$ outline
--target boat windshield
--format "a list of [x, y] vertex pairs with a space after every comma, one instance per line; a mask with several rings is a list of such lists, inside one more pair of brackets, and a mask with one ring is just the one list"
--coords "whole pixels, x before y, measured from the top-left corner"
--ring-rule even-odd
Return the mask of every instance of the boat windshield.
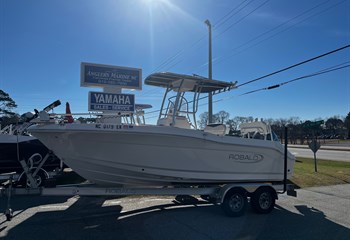
[[[176, 110], [177, 117], [178, 116], [187, 116], [189, 113], [193, 113], [189, 111], [188, 101], [182, 96], [181, 95], [180, 100], [178, 106], [178, 107]], [[174, 111], [175, 106], [176, 96], [175, 96], [168, 98], [168, 107], [167, 107], [165, 115], [172, 115]]]
[[274, 141], [279, 141], [278, 137], [277, 136], [272, 130], [270, 126], [263, 122], [252, 122], [248, 123], [244, 123], [240, 125], [240, 131], [243, 138], [248, 138], [265, 140]]

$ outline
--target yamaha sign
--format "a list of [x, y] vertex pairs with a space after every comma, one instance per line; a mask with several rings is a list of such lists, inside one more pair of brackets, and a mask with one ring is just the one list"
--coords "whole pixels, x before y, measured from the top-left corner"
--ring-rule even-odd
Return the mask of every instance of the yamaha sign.
[[118, 112], [134, 112], [135, 108], [135, 98], [133, 94], [117, 94], [113, 93], [97, 92], [89, 92], [89, 111]]

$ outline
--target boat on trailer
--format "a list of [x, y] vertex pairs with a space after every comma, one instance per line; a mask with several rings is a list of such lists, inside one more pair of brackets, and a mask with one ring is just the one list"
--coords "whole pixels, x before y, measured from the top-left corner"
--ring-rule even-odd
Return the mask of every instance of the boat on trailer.
[[[145, 125], [102, 122], [88, 124], [78, 123], [65, 123], [55, 124], [47, 112], [41, 112], [36, 120], [36, 124], [30, 127], [29, 131], [50, 149], [72, 169], [87, 180], [101, 186], [145, 186], [198, 185], [221, 184], [239, 182], [281, 182], [284, 178], [284, 149], [269, 126], [262, 122], [255, 122], [242, 126], [241, 131], [245, 137], [236, 137], [227, 135], [226, 126], [222, 124], [210, 124], [202, 130], [197, 129], [196, 115], [201, 94], [211, 93], [215, 94], [231, 90], [236, 87], [235, 83], [212, 80], [202, 77], [171, 73], [153, 73], [145, 79], [145, 84], [166, 89], [164, 95], [158, 120], [156, 125]], [[287, 179], [292, 176], [295, 158], [288, 150], [287, 155]], [[187, 95], [193, 98], [190, 102]]]
[[[37, 138], [27, 133], [27, 128], [34, 123], [29, 122], [35, 117], [35, 115], [29, 112], [21, 116], [22, 121], [21, 124], [14, 125], [12, 124], [8, 125], [0, 130], [0, 183], [8, 180], [12, 176], [16, 182], [24, 186], [30, 187], [44, 184], [44, 180], [48, 179], [58, 174], [58, 173], [63, 167], [62, 161], [56, 156], [42, 143]], [[48, 112], [51, 108], [49, 106], [42, 110]], [[55, 106], [61, 103], [57, 102], [56, 101]]]
[[[20, 163], [20, 160], [25, 160], [30, 168], [34, 168], [37, 167], [44, 157], [50, 152], [48, 148], [40, 142], [37, 138], [30, 136], [22, 135], [0, 134], [0, 150], [1, 154], [0, 159], [0, 174], [14, 172], [19, 173], [23, 173], [23, 169]], [[44, 171], [52, 171], [60, 167], [61, 164], [59, 159], [55, 156], [51, 155], [49, 159], [45, 163], [42, 167]]]

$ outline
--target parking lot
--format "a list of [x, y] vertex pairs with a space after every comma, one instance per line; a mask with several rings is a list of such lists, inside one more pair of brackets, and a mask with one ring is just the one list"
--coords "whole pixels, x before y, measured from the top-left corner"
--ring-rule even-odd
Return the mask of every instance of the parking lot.
[[[55, 197], [33, 196], [15, 196], [12, 200], [12, 206], [15, 216], [9, 223], [4, 214], [0, 214], [0, 238], [7, 239], [221, 239], [350, 239], [350, 184], [327, 187], [314, 188], [298, 190], [298, 198], [281, 195], [274, 210], [269, 215], [260, 215], [255, 213], [249, 208], [244, 216], [237, 218], [226, 217], [218, 205], [209, 204], [201, 200], [185, 205], [174, 202], [174, 198], [154, 196], [111, 198], [107, 199], [102, 197]], [[7, 200], [3, 196], [0, 200], [1, 211], [5, 211]]]

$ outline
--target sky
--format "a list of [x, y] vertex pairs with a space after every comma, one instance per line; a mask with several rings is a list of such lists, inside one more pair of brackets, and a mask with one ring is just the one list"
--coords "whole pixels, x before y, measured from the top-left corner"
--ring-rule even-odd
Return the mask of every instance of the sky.
[[[193, 75], [208, 76], [208, 26], [204, 23], [207, 18], [212, 23], [212, 43], [213, 79], [230, 82], [238, 81], [238, 85], [350, 44], [350, 0], [140, 0], [0, 0], [0, 89], [8, 93], [19, 106], [14, 111], [21, 114], [34, 109], [41, 109], [58, 99], [63, 103], [70, 102], [71, 112], [88, 113], [88, 91], [103, 91], [99, 88], [80, 87], [80, 63], [85, 62], [137, 68], [141, 68], [143, 80], [151, 73], [165, 71]], [[350, 64], [350, 47], [283, 72], [240, 87], [231, 91], [214, 96], [213, 112], [225, 111], [230, 113], [230, 117], [241, 116], [252, 116], [256, 118], [280, 118], [299, 117], [302, 121], [337, 116], [346, 116], [350, 109], [350, 68], [345, 66]], [[150, 104], [154, 107], [147, 112], [159, 110], [164, 89], [143, 85], [141, 90], [123, 90], [123, 93], [135, 94], [136, 103]], [[286, 84], [278, 88], [242, 95], [248, 92], [285, 82], [330, 68], [336, 66], [345, 68]], [[147, 122], [155, 122], [158, 114], [146, 112]], [[200, 102], [199, 114], [207, 110], [207, 98]], [[54, 111], [62, 114], [65, 110], [65, 103]]]

